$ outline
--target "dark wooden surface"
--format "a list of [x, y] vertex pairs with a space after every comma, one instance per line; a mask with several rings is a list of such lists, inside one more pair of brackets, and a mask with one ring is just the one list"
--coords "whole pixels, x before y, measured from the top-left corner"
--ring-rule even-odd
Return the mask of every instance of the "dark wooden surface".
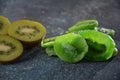
[[[34, 20], [40, 22], [44, 25], [46, 26], [47, 32], [47, 37], [57, 36], [63, 34], [67, 29], [68, 28], [77, 22], [80, 21], [87, 19], [95, 19], [99, 21], [100, 26], [113, 29], [117, 32], [116, 33], [114, 38], [117, 45], [117, 47], [120, 51], [120, 1], [118, 0], [0, 0], [0, 15], [2, 15], [9, 18], [11, 22], [16, 21], [14, 20], [25, 19]], [[77, 64], [70, 64], [62, 61], [56, 57], [48, 57], [46, 54], [44, 49], [39, 46], [36, 47], [31, 49], [29, 49], [25, 50], [23, 55], [20, 59], [20, 60], [13, 64], [3, 65], [0, 64], [0, 80], [120, 80], [120, 55], [105, 62], [92, 62], [86, 61], [84, 60]]]

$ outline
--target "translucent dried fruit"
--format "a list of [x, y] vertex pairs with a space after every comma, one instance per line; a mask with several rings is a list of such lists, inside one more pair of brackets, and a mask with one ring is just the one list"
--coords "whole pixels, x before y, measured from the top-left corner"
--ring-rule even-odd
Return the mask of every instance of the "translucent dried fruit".
[[79, 35], [72, 33], [68, 33], [70, 34], [66, 34], [56, 38], [54, 45], [54, 48], [55, 52], [59, 58], [63, 60], [64, 61], [71, 63], [75, 63], [78, 62], [83, 59], [88, 50], [88, 47], [86, 42], [85, 39], [84, 39]]
[[98, 24], [98, 21], [96, 20], [83, 20], [85, 21], [81, 21], [77, 23], [68, 29], [67, 33], [76, 32], [78, 32], [82, 30], [94, 30], [96, 26], [97, 28]]
[[86, 59], [94, 61], [105, 61], [111, 58], [114, 52], [115, 48], [115, 42], [114, 41], [110, 36], [100, 32], [93, 30], [87, 30], [83, 31], [79, 34], [84, 38], [85, 38], [89, 47], [88, 46], [88, 51], [85, 57]]

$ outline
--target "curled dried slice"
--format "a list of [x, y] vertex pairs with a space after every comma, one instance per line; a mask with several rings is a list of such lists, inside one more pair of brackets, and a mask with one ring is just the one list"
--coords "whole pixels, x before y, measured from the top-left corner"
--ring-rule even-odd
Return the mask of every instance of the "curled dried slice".
[[53, 47], [47, 47], [46, 50], [47, 55], [50, 56], [57, 56], [55, 52]]
[[81, 21], [77, 23], [68, 29], [67, 33], [76, 32], [78, 32], [82, 30], [94, 30], [96, 26], [97, 28], [98, 26], [98, 21], [96, 20], [83, 20], [85, 21]]
[[105, 61], [109, 59], [113, 56], [115, 48], [115, 43], [113, 39], [108, 35], [94, 30], [84, 30], [86, 31], [82, 31], [80, 34], [82, 37], [86, 39], [88, 46], [88, 51], [85, 57], [86, 59], [94, 61]]

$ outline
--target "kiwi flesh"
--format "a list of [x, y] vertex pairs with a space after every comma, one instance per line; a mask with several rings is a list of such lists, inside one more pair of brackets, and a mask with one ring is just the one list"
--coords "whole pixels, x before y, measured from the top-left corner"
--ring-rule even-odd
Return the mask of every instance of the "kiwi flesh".
[[28, 47], [33, 46], [41, 42], [45, 36], [46, 34], [46, 30], [44, 26], [38, 22], [27, 20], [19, 20], [14, 22], [13, 22], [8, 29], [8, 35], [9, 35], [19, 40], [23, 43], [24, 47]]
[[3, 16], [0, 16], [0, 34], [7, 34], [7, 30], [9, 25], [10, 25], [10, 21], [8, 20], [9, 19]]
[[0, 35], [0, 63], [7, 63], [12, 62], [17, 59], [22, 55], [23, 50], [23, 46], [20, 41], [17, 40], [9, 36], [5, 35]]
[[66, 62], [72, 63], [76, 63], [83, 59], [86, 54], [88, 50], [88, 46], [84, 38], [80, 37], [82, 36], [74, 33], [69, 33], [64, 35], [63, 35], [57, 38], [56, 39], [54, 45], [54, 49], [57, 56], [62, 60]]

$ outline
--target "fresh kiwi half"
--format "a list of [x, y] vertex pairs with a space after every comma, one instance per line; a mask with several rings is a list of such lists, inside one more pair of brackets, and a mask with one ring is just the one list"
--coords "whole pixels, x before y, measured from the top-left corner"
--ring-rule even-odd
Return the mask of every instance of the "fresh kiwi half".
[[46, 30], [44, 26], [38, 22], [27, 20], [19, 20], [14, 22], [13, 22], [8, 29], [8, 34], [13, 37], [21, 41], [22, 41], [22, 42], [25, 47], [32, 46], [36, 45], [36, 44], [40, 43], [45, 36], [46, 34]]
[[10, 25], [10, 21], [8, 20], [9, 19], [3, 16], [0, 16], [0, 34], [7, 34], [7, 30], [9, 25]]
[[23, 47], [20, 41], [17, 40], [9, 36], [5, 35], [0, 35], [0, 62], [3, 63], [11, 62], [15, 60], [21, 55], [23, 51]]

